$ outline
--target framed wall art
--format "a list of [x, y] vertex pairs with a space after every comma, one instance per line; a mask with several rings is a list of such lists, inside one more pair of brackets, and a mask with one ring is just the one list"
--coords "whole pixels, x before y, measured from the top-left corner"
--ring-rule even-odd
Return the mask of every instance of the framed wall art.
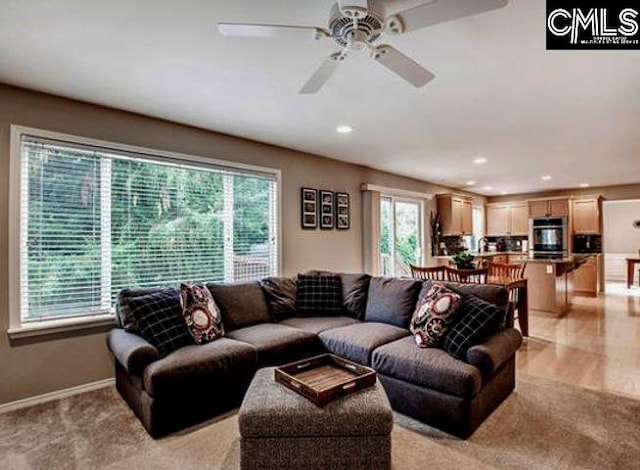
[[348, 230], [350, 227], [350, 197], [348, 193], [335, 192], [336, 204], [336, 228], [339, 230]]
[[320, 228], [326, 230], [333, 229], [335, 224], [335, 215], [334, 192], [321, 190], [319, 192], [320, 211], [319, 215], [320, 219]]
[[301, 227], [304, 229], [316, 229], [318, 226], [318, 191], [311, 188], [303, 188], [301, 190]]

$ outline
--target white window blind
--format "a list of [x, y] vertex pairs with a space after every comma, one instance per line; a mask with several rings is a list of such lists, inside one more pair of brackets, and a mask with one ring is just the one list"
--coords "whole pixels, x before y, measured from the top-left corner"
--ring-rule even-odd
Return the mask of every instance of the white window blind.
[[20, 301], [22, 322], [103, 314], [110, 312], [116, 295], [122, 288], [174, 285], [181, 281], [204, 282], [226, 282], [256, 279], [277, 273], [277, 179], [273, 174], [248, 172], [228, 167], [210, 166], [184, 161], [163, 160], [156, 157], [23, 135], [21, 142], [21, 206]]

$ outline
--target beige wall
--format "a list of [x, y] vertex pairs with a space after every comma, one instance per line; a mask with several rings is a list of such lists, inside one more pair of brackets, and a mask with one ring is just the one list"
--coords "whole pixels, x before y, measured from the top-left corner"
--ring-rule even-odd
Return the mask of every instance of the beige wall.
[[615, 200], [640, 199], [640, 183], [634, 184], [611, 186], [583, 188], [541, 192], [502, 196], [495, 196], [487, 198], [489, 203], [498, 202], [518, 201], [536, 198], [569, 196], [602, 195], [605, 200]]
[[[447, 192], [446, 188], [333, 160], [124, 112], [7, 86], [0, 86], [0, 404], [27, 397], [91, 382], [112, 376], [112, 363], [105, 346], [105, 332], [101, 330], [10, 343], [6, 333], [8, 326], [8, 232], [18, 228], [9, 225], [8, 214], [10, 125], [15, 124], [127, 144], [282, 169], [282, 216], [283, 274], [288, 275], [313, 268], [347, 271], [363, 271], [361, 184], [365, 182], [408, 190], [434, 193]], [[299, 188], [305, 186], [350, 193], [352, 198], [352, 225], [349, 231], [302, 231], [299, 226]], [[436, 209], [433, 201], [425, 212]], [[478, 203], [483, 203], [485, 199], [479, 196]]]

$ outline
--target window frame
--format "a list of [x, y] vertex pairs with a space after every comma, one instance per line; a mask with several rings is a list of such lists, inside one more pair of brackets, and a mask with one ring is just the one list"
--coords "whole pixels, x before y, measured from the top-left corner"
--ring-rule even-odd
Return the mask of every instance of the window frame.
[[107, 141], [12, 124], [10, 129], [9, 219], [7, 224], [9, 248], [8, 264], [9, 272], [9, 327], [7, 333], [10, 339], [16, 339], [105, 326], [115, 325], [115, 316], [113, 310], [110, 314], [83, 316], [71, 318], [26, 322], [22, 323], [21, 312], [22, 299], [20, 290], [22, 245], [21, 236], [25, 220], [21, 219], [21, 202], [23, 185], [22, 164], [22, 136], [26, 135], [38, 138], [58, 140], [66, 143], [102, 147], [106, 150], [137, 154], [151, 161], [155, 161], [159, 163], [190, 164], [269, 175], [275, 179], [276, 189], [275, 213], [276, 235], [276, 274], [280, 275], [282, 268], [282, 181], [281, 169], [234, 162], [215, 158], [211, 158], [182, 153]]
[[[395, 256], [395, 243], [397, 236], [397, 227], [395, 215], [396, 213], [396, 203], [401, 203], [416, 204], [418, 209], [418, 216], [417, 229], [418, 227], [417, 239], [419, 243], [419, 258], [417, 262], [420, 266], [425, 264], [425, 227], [424, 223], [425, 201], [424, 197], [412, 197], [404, 195], [398, 196], [388, 192], [384, 192], [380, 194], [379, 212], [381, 215], [381, 207], [383, 199], [388, 199], [391, 207], [391, 218], [393, 227], [391, 249], [392, 267], [396, 265], [394, 264]], [[382, 272], [383, 263], [382, 262], [382, 254], [378, 246], [379, 265], [380, 267], [380, 273], [384, 275]], [[399, 277], [399, 274], [395, 272], [395, 268], [392, 268], [392, 276]]]

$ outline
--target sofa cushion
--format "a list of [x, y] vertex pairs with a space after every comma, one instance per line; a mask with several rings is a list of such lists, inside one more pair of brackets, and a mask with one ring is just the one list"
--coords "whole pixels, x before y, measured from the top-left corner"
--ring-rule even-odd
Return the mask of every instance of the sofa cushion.
[[425, 296], [420, 299], [410, 322], [410, 330], [414, 336], [417, 345], [421, 347], [435, 347], [439, 345], [456, 314], [461, 304], [462, 297], [439, 283], [434, 283]]
[[377, 348], [373, 353], [372, 360], [372, 366], [378, 373], [420, 386], [465, 398], [472, 398], [480, 391], [482, 384], [482, 377], [479, 369], [465, 362], [455, 358], [438, 348], [417, 348], [411, 337], [400, 339]]
[[288, 319], [281, 322], [280, 324], [296, 328], [316, 334], [326, 330], [359, 323], [359, 321], [350, 317], [340, 316], [327, 316], [323, 317], [297, 317]]
[[464, 300], [460, 310], [460, 315], [459, 319], [455, 321], [445, 336], [444, 346], [444, 350], [455, 357], [460, 359], [464, 359], [469, 348], [482, 342], [491, 335], [499, 331], [501, 323], [504, 321], [504, 311], [492, 304], [472, 295], [468, 295]]
[[367, 274], [352, 274], [340, 273], [342, 284], [342, 296], [343, 300], [342, 309], [342, 314], [360, 320], [364, 319], [367, 302], [367, 296], [371, 277]]
[[268, 305], [269, 312], [273, 321], [280, 321], [295, 315], [296, 311], [296, 300], [297, 286], [295, 278], [281, 277], [270, 277], [261, 280], [260, 284], [264, 292]]
[[297, 278], [296, 310], [299, 315], [308, 316], [340, 315], [342, 308], [342, 293], [341, 280], [339, 276], [330, 274], [312, 275], [306, 275], [300, 274]]
[[132, 289], [126, 288], [121, 290], [118, 294], [116, 301], [115, 308], [117, 325], [129, 332], [139, 332], [139, 329], [132, 314], [129, 303], [132, 298], [139, 297], [163, 291], [170, 291], [174, 289], [171, 287], [153, 287], [149, 288], [140, 288]]
[[326, 330], [319, 333], [319, 337], [322, 343], [327, 350], [332, 353], [359, 363], [365, 365], [370, 365], [371, 361], [371, 354], [375, 348], [404, 336], [410, 335], [408, 330], [384, 323], [368, 322], [363, 322], [357, 324]]
[[373, 277], [370, 281], [366, 308], [364, 320], [367, 322], [381, 322], [404, 328], [408, 328], [411, 317], [414, 311], [419, 293], [422, 287], [422, 282], [417, 280], [394, 278]]
[[157, 349], [162, 358], [166, 355], [188, 344], [193, 344], [193, 340], [188, 331], [182, 312], [179, 292], [175, 289], [161, 291], [146, 295], [132, 298], [129, 303], [132, 315], [140, 331], [141, 336]]
[[266, 323], [243, 328], [228, 333], [227, 337], [250, 344], [257, 350], [259, 366], [274, 365], [279, 365], [322, 352], [321, 345], [316, 335], [312, 333], [280, 324]]
[[224, 326], [227, 332], [240, 328], [257, 324], [271, 321], [265, 296], [259, 283], [257, 282], [251, 282], [232, 284], [219, 284], [211, 283], [207, 285], [213, 296], [213, 297], [221, 312]]
[[256, 350], [251, 345], [226, 338], [221, 338], [215, 341], [201, 345], [189, 345], [175, 351], [164, 358], [148, 365], [143, 374], [143, 381], [144, 387], [148, 394], [155, 397], [177, 396], [181, 399], [188, 399], [191, 390], [201, 387], [213, 385], [223, 387], [237, 375], [245, 374], [256, 369]]
[[193, 338], [196, 344], [203, 344], [224, 336], [224, 328], [221, 317], [221, 313], [210, 292], [205, 286], [194, 285], [182, 283], [180, 287], [181, 303], [183, 316], [189, 332]]

